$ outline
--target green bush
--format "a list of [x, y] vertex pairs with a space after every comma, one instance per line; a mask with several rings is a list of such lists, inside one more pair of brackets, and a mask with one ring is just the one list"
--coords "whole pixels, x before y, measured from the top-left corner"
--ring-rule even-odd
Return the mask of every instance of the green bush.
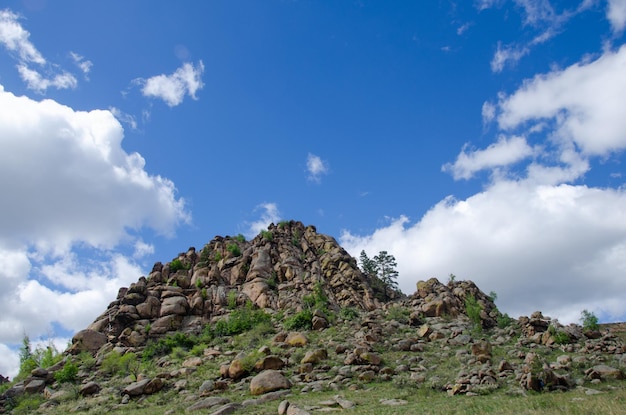
[[169, 266], [170, 272], [174, 273], [178, 271], [179, 270], [186, 270], [190, 269], [190, 264], [185, 264], [179, 259], [177, 258], [172, 261], [171, 262]]
[[255, 309], [253, 305], [249, 300], [244, 307], [236, 310], [232, 311], [227, 319], [219, 320], [213, 328], [212, 333], [214, 337], [230, 336], [246, 332], [258, 325], [272, 322], [271, 321], [271, 315], [270, 315], [259, 309]]
[[105, 356], [100, 369], [105, 373], [114, 376], [118, 375], [124, 377], [132, 374], [136, 376], [140, 366], [140, 362], [136, 354], [132, 352], [126, 353], [122, 356], [119, 352], [113, 351]]
[[157, 341], [149, 340], [142, 353], [142, 360], [145, 362], [156, 356], [162, 356], [171, 353], [175, 348], [179, 347], [185, 350], [190, 350], [199, 341], [194, 337], [181, 332], [177, 332], [174, 334], [170, 334], [165, 337], [160, 339]]
[[246, 242], [246, 239], [244, 235], [242, 234], [238, 234], [234, 239], [239, 242], [242, 243]]
[[475, 331], [482, 331], [482, 323], [481, 316], [482, 308], [473, 295], [468, 295], [465, 301], [466, 313], [470, 320], [473, 326]]
[[502, 314], [499, 314], [496, 319], [498, 327], [502, 329], [509, 327], [513, 322], [513, 319], [506, 313]]
[[227, 308], [231, 310], [233, 310], [237, 308], [237, 303], [238, 295], [237, 291], [233, 290], [232, 290], [228, 292], [227, 297]]
[[234, 256], [237, 257], [241, 256], [241, 251], [238, 245], [234, 243], [230, 244], [228, 244], [226, 249]]
[[406, 325], [409, 321], [410, 311], [408, 308], [401, 306], [392, 306], [387, 310], [386, 319], [390, 321], [393, 320]]
[[92, 356], [90, 352], [84, 351], [79, 354], [78, 357], [79, 366], [83, 369], [85, 370], [89, 370], [93, 369], [96, 365], [96, 359]]
[[261, 236], [265, 239], [269, 241], [272, 241], [273, 239], [273, 233], [270, 231], [261, 231]]
[[312, 326], [312, 321], [313, 315], [310, 310], [306, 309], [307, 310], [303, 310], [288, 318], [284, 322], [284, 328], [288, 330], [301, 330], [306, 329], [310, 330]]
[[340, 311], [339, 315], [342, 319], [351, 321], [352, 320], [356, 319], [359, 315], [359, 313], [357, 309], [353, 307], [345, 307], [340, 310]]
[[78, 366], [74, 364], [70, 361], [67, 361], [62, 369], [58, 371], [54, 374], [55, 380], [61, 383], [68, 383], [75, 382], [77, 379], [78, 370]]
[[599, 330], [599, 322], [598, 318], [594, 313], [589, 311], [585, 309], [581, 313], [581, 319], [582, 325], [584, 330], [595, 331]]

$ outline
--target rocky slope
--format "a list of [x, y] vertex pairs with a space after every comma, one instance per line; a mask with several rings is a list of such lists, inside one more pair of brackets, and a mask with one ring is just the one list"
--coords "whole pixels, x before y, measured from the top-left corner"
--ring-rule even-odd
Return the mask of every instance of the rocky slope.
[[[37, 368], [30, 376], [13, 385], [0, 397], [0, 409], [18, 411], [27, 397], [37, 397], [40, 413], [65, 413], [69, 411], [109, 412], [167, 405], [170, 413], [266, 413], [305, 414], [320, 410], [348, 410], [359, 403], [342, 398], [341, 393], [390, 384], [402, 389], [439, 391], [445, 395], [483, 395], [500, 391], [523, 395], [528, 391], [563, 391], [579, 388], [592, 391], [605, 385], [620, 387], [626, 362], [626, 346], [614, 333], [586, 330], [577, 325], [564, 326], [539, 312], [514, 320], [501, 315], [492, 300], [470, 281], [452, 281], [445, 285], [436, 279], [417, 282], [415, 293], [407, 297], [395, 292], [392, 299], [383, 302], [355, 261], [331, 237], [317, 233], [314, 227], [291, 221], [272, 226], [249, 242], [240, 237], [216, 237], [198, 252], [192, 247], [166, 264], [156, 263], [151, 273], [127, 288], [120, 289], [117, 299], [87, 328], [76, 334], [64, 360], [52, 368]], [[333, 399], [303, 408], [293, 402], [305, 395], [333, 391]], [[79, 372], [69, 380], [59, 376], [74, 364]], [[282, 400], [269, 410], [265, 409], [274, 400]], [[392, 399], [387, 404], [402, 404]]]

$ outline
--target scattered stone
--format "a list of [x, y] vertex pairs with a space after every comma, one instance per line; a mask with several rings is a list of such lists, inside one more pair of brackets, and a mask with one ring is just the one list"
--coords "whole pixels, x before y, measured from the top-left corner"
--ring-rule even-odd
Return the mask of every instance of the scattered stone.
[[99, 392], [100, 390], [100, 385], [93, 381], [90, 381], [80, 387], [79, 392], [81, 396], [86, 396], [93, 395]]
[[284, 341], [284, 342], [290, 346], [295, 347], [303, 347], [307, 345], [309, 341], [307, 337], [302, 333], [298, 332], [293, 332], [288, 334]]
[[292, 387], [291, 383], [283, 374], [276, 370], [265, 370], [251, 379], [250, 386], [250, 391], [252, 395], [261, 395], [270, 392], [282, 389], [288, 389]]
[[186, 408], [187, 412], [203, 410], [204, 409], [210, 409], [215, 407], [224, 405], [231, 402], [229, 399], [222, 397], [208, 397]]
[[234, 413], [239, 409], [241, 408], [241, 404], [235, 403], [227, 403], [210, 414], [213, 415], [229, 415]]

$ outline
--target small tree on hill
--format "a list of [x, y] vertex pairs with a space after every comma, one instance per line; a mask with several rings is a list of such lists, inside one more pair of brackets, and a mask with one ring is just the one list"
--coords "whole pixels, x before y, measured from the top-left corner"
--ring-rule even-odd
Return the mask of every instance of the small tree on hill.
[[394, 256], [387, 253], [387, 251], [380, 251], [378, 255], [373, 258], [373, 260], [376, 265], [376, 269], [378, 277], [383, 284], [384, 294], [387, 299], [389, 298], [389, 290], [398, 290], [397, 278], [398, 276], [398, 271], [396, 270], [397, 264]]
[[380, 251], [378, 255], [371, 259], [367, 256], [366, 251], [362, 251], [359, 258], [361, 265], [361, 269], [370, 283], [374, 293], [375, 297], [382, 301], [387, 301], [390, 297], [391, 292], [397, 289], [397, 280], [398, 273], [395, 267], [397, 266], [395, 258], [386, 251]]

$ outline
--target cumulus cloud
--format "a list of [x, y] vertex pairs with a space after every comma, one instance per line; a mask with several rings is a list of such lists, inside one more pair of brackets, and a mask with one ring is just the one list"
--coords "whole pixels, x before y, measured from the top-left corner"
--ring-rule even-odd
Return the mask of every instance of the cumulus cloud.
[[510, 96], [503, 96], [499, 104], [498, 124], [501, 129], [509, 131], [525, 123], [537, 124], [549, 119], [555, 123], [554, 136], [555, 140], [571, 140], [582, 149], [585, 154], [598, 155], [624, 148], [626, 144], [626, 119], [623, 112], [623, 98], [626, 93], [626, 79], [623, 75], [626, 70], [626, 46], [622, 46], [619, 50], [606, 52], [594, 61], [575, 64], [565, 69], [534, 77], [526, 82], [520, 89]]
[[247, 224], [248, 226], [248, 230], [246, 233], [246, 237], [252, 238], [259, 234], [262, 230], [267, 230], [268, 226], [273, 223], [277, 223], [280, 221], [281, 217], [278, 207], [276, 203], [262, 203], [255, 208], [255, 212], [261, 212], [259, 219], [253, 222]]
[[[0, 300], [0, 345], [18, 344], [25, 333], [35, 339], [51, 330], [53, 323], [61, 324], [66, 330], [75, 331], [86, 327], [116, 295], [118, 288], [136, 280], [142, 273], [141, 267], [133, 260], [111, 250], [125, 244], [134, 247], [136, 259], [153, 251], [153, 247], [137, 239], [136, 232], [147, 227], [162, 235], [172, 235], [177, 226], [190, 220], [184, 200], [177, 197], [174, 184], [165, 178], [148, 174], [144, 169], [144, 159], [137, 153], [126, 153], [122, 147], [123, 129], [111, 112], [106, 110], [78, 111], [49, 99], [40, 101], [14, 95], [0, 86], [0, 141], [3, 150], [0, 154], [0, 193], [8, 196], [3, 199], [3, 213], [0, 218], [0, 279], [3, 283]], [[15, 362], [0, 352], [0, 367], [10, 366]]]
[[321, 183], [321, 176], [328, 174], [329, 170], [328, 164], [319, 157], [319, 156], [309, 153], [307, 157], [307, 161], [306, 165], [308, 174], [307, 179], [311, 181], [317, 183]]
[[608, 0], [607, 17], [611, 24], [613, 31], [617, 33], [622, 32], [626, 26], [626, 0]]
[[[592, 310], [605, 320], [622, 320], [626, 315], [622, 294], [626, 289], [623, 276], [626, 268], [626, 187], [600, 188], [579, 184], [598, 158], [603, 159], [626, 148], [626, 124], [621, 109], [626, 90], [623, 74], [626, 69], [626, 46], [616, 51], [607, 51], [600, 57], [529, 79], [510, 95], [501, 94], [493, 109], [498, 130], [496, 141], [485, 149], [471, 150], [465, 147], [455, 161], [443, 168], [457, 178], [467, 178], [479, 170], [495, 172], [515, 164], [526, 163], [514, 178], [506, 175], [492, 175], [490, 183], [480, 192], [461, 200], [449, 196], [435, 205], [415, 223], [403, 215], [369, 235], [356, 235], [346, 230], [341, 237], [342, 244], [355, 256], [362, 250], [371, 253], [387, 250], [396, 257], [400, 273], [399, 286], [407, 293], [414, 293], [416, 281], [433, 277], [444, 279], [452, 272], [462, 279], [472, 279], [484, 290], [498, 293], [500, 308], [514, 316], [527, 315], [539, 309], [565, 322], [577, 321], [582, 309]], [[531, 137], [539, 144], [531, 147], [524, 137]]]
[[179, 105], [183, 100], [185, 95], [189, 95], [193, 99], [197, 99], [196, 94], [198, 90], [202, 89], [204, 85], [201, 79], [204, 69], [203, 61], [199, 61], [196, 66], [190, 63], [185, 63], [172, 74], [168, 75], [161, 74], [144, 80], [137, 80], [137, 82], [143, 85], [142, 90], [143, 95], [147, 97], [159, 98], [166, 102], [168, 106], [173, 107]]
[[443, 171], [451, 173], [455, 180], [472, 178], [475, 173], [481, 170], [504, 166], [508, 166], [526, 158], [533, 154], [533, 148], [529, 146], [524, 137], [516, 136], [508, 137], [504, 136], [500, 136], [497, 142], [491, 144], [484, 150], [467, 151], [467, 144], [463, 149], [453, 164], [449, 163], [442, 167]]
[[[411, 225], [406, 217], [399, 218], [371, 235], [359, 237], [346, 232], [341, 237], [341, 244], [355, 257], [363, 249], [372, 254], [386, 249], [397, 258], [400, 288], [407, 293], [414, 293], [416, 281], [436, 277], [443, 280], [452, 272], [462, 279], [471, 279], [486, 292], [496, 291], [503, 310], [516, 316], [529, 314], [536, 310], [542, 310], [564, 321], [576, 321], [581, 309], [599, 310], [605, 315], [616, 317], [626, 314], [626, 308], [620, 301], [626, 285], [622, 276], [626, 266], [622, 256], [626, 251], [626, 195], [623, 190], [604, 190], [572, 185], [536, 186], [523, 181], [518, 182], [502, 181], [465, 200], [445, 199], [436, 205], [418, 222]], [[603, 305], [613, 304], [609, 309]]]

